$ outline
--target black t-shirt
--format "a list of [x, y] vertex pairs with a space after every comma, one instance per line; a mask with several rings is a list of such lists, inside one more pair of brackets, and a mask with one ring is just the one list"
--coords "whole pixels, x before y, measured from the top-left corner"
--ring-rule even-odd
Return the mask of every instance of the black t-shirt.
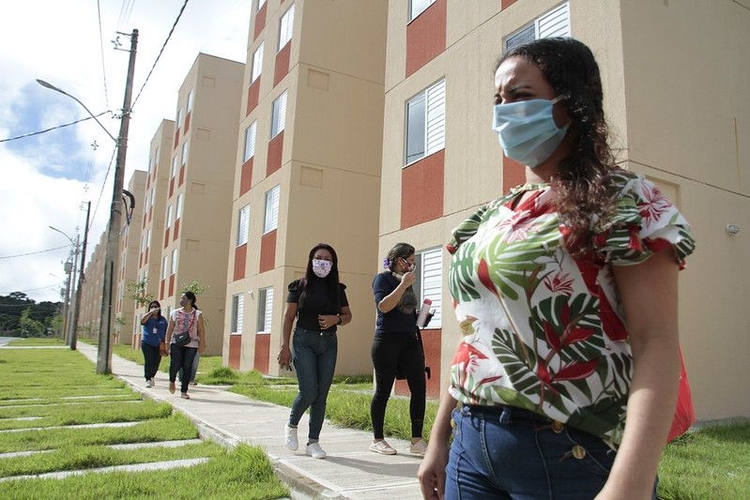
[[[339, 295], [340, 305], [336, 300], [336, 294], [328, 291], [328, 283], [323, 280], [317, 279], [307, 284], [307, 291], [305, 295], [303, 304], [299, 305], [300, 297], [302, 290], [300, 286], [302, 280], [295, 280], [288, 285], [288, 294], [286, 302], [298, 303], [297, 316], [297, 326], [306, 330], [321, 331], [317, 315], [335, 315], [341, 313], [341, 307], [349, 306], [345, 291], [346, 285], [339, 283]], [[333, 325], [324, 332], [333, 332], [337, 331], [337, 326]]]
[[376, 330], [376, 335], [387, 333], [403, 332], [412, 333], [416, 332], [416, 316], [417, 298], [411, 286], [405, 291], [399, 304], [390, 311], [385, 314], [377, 308], [377, 304], [396, 289], [400, 282], [399, 278], [389, 271], [385, 271], [375, 276], [372, 285], [375, 301], [377, 313]]

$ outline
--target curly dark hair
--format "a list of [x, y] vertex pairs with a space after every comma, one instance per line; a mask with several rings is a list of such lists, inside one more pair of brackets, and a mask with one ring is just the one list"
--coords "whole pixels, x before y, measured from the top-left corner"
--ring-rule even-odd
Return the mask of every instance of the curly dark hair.
[[598, 65], [590, 49], [580, 41], [570, 38], [553, 37], [540, 39], [512, 48], [501, 57], [495, 69], [510, 57], [522, 57], [538, 66], [548, 82], [564, 99], [559, 103], [566, 106], [571, 118], [568, 134], [573, 145], [571, 154], [561, 161], [551, 181], [558, 194], [556, 206], [561, 222], [567, 229], [565, 237], [566, 245], [573, 254], [582, 255], [592, 250], [593, 224], [606, 219], [613, 211], [615, 191], [611, 177], [617, 168], [609, 142], [609, 130], [604, 116], [602, 84]]
[[387, 266], [392, 273], [395, 269], [396, 263], [399, 258], [406, 260], [410, 256], [415, 254], [415, 248], [410, 244], [401, 242], [393, 246], [389, 251], [386, 257]]

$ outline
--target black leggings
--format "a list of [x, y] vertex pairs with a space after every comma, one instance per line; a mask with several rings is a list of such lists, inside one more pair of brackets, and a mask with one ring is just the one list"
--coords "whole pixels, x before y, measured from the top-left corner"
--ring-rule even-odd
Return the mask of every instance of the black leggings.
[[426, 394], [425, 364], [423, 350], [416, 336], [416, 332], [405, 332], [376, 335], [371, 348], [371, 356], [375, 372], [376, 386], [371, 405], [371, 417], [375, 439], [384, 439], [384, 424], [386, 407], [397, 373], [405, 376], [411, 393], [410, 406], [410, 414], [412, 437], [416, 438], [422, 436]]
[[[192, 373], [192, 367], [195, 356], [198, 350], [197, 348], [180, 346], [172, 343], [170, 347], [170, 372], [169, 376], [170, 382], [174, 383], [176, 380], [178, 372], [182, 369], [184, 373], [188, 374]], [[188, 392], [190, 377], [182, 377], [181, 384], [181, 392], [186, 393]]]

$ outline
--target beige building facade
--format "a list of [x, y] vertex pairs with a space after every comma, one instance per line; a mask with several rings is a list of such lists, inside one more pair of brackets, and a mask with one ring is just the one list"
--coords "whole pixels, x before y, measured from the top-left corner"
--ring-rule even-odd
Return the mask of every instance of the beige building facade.
[[[698, 246], [680, 277], [680, 336], [699, 420], [750, 415], [750, 390], [738, 374], [742, 372], [750, 347], [750, 316], [743, 304], [749, 276], [747, 260], [750, 219], [750, 101], [743, 96], [750, 81], [750, 3], [740, 0], [657, 2], [558, 0], [478, 2], [471, 8], [461, 1], [438, 0], [419, 2], [390, 2], [386, 69], [383, 162], [380, 208], [380, 255], [398, 240], [413, 243], [421, 256], [440, 261], [439, 272], [427, 276], [443, 284], [438, 290], [430, 289], [441, 305], [442, 320], [426, 335], [427, 357], [439, 382], [428, 387], [432, 396], [447, 383], [449, 367], [459, 336], [447, 286], [448, 254], [442, 249], [454, 227], [480, 205], [495, 198], [523, 180], [523, 168], [504, 157], [491, 127], [494, 67], [506, 45], [543, 36], [573, 36], [590, 46], [599, 62], [604, 83], [605, 109], [621, 164], [659, 184], [690, 221]], [[429, 202], [418, 195], [420, 189], [429, 193]], [[710, 96], [696, 91], [711, 88]], [[424, 11], [409, 12], [416, 5]]]
[[344, 2], [253, 0], [239, 137], [236, 157], [223, 352], [225, 363], [234, 368], [278, 374], [277, 354], [281, 344], [281, 328], [288, 284], [304, 275], [310, 249], [320, 241], [330, 244], [337, 250], [341, 282], [345, 283], [354, 321], [339, 330], [337, 372], [351, 374], [371, 373], [369, 350], [374, 327], [375, 312], [370, 284], [378, 261], [378, 212], [381, 166], [386, 22], [387, 2], [383, 0]]

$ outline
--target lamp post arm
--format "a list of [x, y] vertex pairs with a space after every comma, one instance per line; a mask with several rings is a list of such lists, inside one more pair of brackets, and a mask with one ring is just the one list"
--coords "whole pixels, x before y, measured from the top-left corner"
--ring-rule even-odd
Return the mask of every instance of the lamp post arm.
[[119, 142], [100, 121], [88, 108], [84, 103], [74, 96], [64, 91], [45, 81], [40, 79], [36, 79], [37, 83], [38, 83], [44, 87], [58, 92], [72, 99], [82, 106], [86, 111], [98, 124], [117, 145]]

